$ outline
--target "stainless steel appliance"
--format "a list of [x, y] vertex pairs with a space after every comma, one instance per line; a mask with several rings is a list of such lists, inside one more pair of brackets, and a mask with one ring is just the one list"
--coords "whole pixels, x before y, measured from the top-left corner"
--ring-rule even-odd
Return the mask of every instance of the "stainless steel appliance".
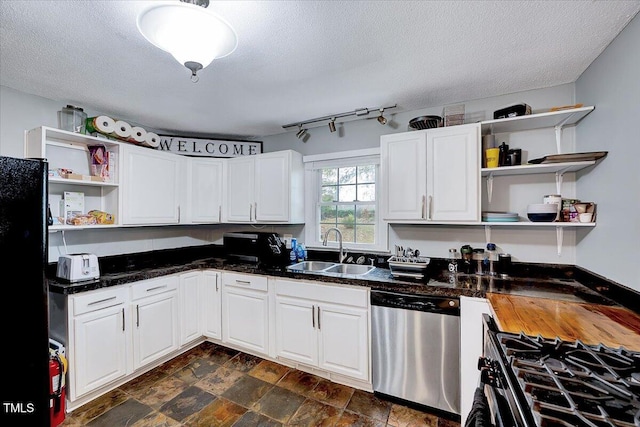
[[568, 341], [500, 332], [490, 316], [484, 314], [485, 340], [484, 357], [480, 359], [479, 368], [492, 424], [498, 426], [530, 427], [537, 426], [640, 426], [640, 352], [629, 351], [622, 348], [613, 348], [602, 345], [586, 345], [579, 341]]
[[289, 254], [283, 241], [277, 233], [267, 232], [229, 232], [223, 234], [223, 245], [224, 251], [228, 257], [232, 260], [270, 266], [282, 266], [289, 263]]
[[2, 311], [3, 337], [13, 350], [4, 355], [5, 368], [0, 395], [2, 406], [0, 417], [5, 425], [50, 426], [49, 330], [47, 290], [45, 271], [47, 256], [47, 196], [48, 162], [41, 160], [22, 159], [0, 156], [0, 268], [3, 273], [3, 299], [6, 308]]
[[459, 299], [455, 298], [412, 295], [385, 291], [371, 290], [372, 316], [372, 367], [374, 393], [394, 398], [458, 415], [460, 414], [460, 369], [459, 365], [460, 347], [460, 316]]

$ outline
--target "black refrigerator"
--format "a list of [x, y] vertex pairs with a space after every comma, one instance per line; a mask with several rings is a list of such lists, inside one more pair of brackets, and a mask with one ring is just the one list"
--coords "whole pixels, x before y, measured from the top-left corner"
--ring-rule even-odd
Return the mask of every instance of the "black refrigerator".
[[45, 271], [47, 261], [48, 165], [44, 160], [22, 159], [0, 156], [0, 266], [1, 298], [3, 354], [3, 379], [0, 394], [1, 399], [0, 424], [7, 426], [50, 426], [49, 393], [49, 343], [48, 296]]

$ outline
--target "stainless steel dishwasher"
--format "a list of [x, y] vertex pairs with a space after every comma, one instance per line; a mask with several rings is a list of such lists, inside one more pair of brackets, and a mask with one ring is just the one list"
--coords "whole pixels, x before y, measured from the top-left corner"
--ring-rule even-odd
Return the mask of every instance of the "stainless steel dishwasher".
[[460, 411], [460, 311], [458, 298], [411, 295], [392, 292], [371, 290], [372, 318], [372, 368], [374, 393], [459, 415]]

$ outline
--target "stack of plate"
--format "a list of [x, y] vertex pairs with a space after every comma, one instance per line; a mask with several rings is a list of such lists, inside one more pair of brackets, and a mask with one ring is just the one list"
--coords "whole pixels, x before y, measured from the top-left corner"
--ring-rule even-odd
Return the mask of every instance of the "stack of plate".
[[490, 212], [484, 211], [486, 212], [482, 212], [482, 222], [519, 222], [519, 217], [518, 213], [510, 212]]

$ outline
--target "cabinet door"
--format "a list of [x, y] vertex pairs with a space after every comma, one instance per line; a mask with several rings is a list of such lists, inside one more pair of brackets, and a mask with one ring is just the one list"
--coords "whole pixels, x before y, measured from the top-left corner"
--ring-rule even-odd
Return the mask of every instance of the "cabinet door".
[[221, 326], [221, 282], [220, 273], [212, 271], [203, 271], [203, 279], [201, 283], [201, 310], [204, 328], [203, 332], [208, 338], [222, 339]]
[[426, 206], [426, 133], [420, 131], [381, 136], [381, 158], [382, 198], [384, 219], [402, 220], [407, 219], [424, 219]]
[[466, 125], [432, 129], [427, 131], [427, 219], [435, 221], [480, 221], [480, 128], [478, 124]]
[[289, 212], [290, 206], [290, 184], [291, 176], [290, 169], [291, 157], [289, 152], [280, 152], [260, 155], [255, 160], [255, 191], [254, 218], [258, 221], [274, 221], [287, 222], [290, 218]]
[[202, 273], [198, 271], [181, 274], [180, 276], [180, 345], [186, 344], [200, 337], [202, 333], [200, 326], [200, 314], [199, 310], [200, 286]]
[[124, 224], [177, 224], [180, 220], [180, 202], [184, 160], [181, 156], [133, 146], [123, 146], [123, 182], [122, 186], [123, 196], [123, 202], [122, 211]]
[[228, 286], [223, 286], [223, 341], [234, 344], [259, 353], [268, 354], [269, 332], [269, 312], [268, 295], [264, 292]]
[[191, 159], [190, 194], [190, 212], [191, 222], [196, 223], [217, 223], [222, 221], [223, 176], [223, 168], [224, 162], [220, 159]]
[[139, 368], [173, 351], [178, 349], [178, 309], [177, 292], [173, 290], [141, 299], [135, 302], [132, 307], [134, 320], [133, 339], [134, 369]]
[[320, 306], [317, 325], [320, 335], [319, 354], [319, 367], [337, 373], [367, 381], [369, 380], [369, 362], [368, 313], [366, 309], [355, 308], [324, 303]]
[[227, 167], [227, 220], [230, 222], [251, 222], [254, 218], [254, 158], [234, 158], [228, 160]]
[[313, 366], [317, 366], [318, 362], [318, 342], [316, 308], [317, 306], [306, 300], [277, 296], [275, 313], [276, 319], [276, 351], [278, 356], [304, 363]]
[[73, 319], [73, 331], [75, 343], [70, 360], [74, 378], [70, 388], [71, 395], [69, 399], [73, 400], [127, 374], [126, 362], [127, 348], [127, 332], [128, 328], [124, 304], [114, 306], [87, 313]]

